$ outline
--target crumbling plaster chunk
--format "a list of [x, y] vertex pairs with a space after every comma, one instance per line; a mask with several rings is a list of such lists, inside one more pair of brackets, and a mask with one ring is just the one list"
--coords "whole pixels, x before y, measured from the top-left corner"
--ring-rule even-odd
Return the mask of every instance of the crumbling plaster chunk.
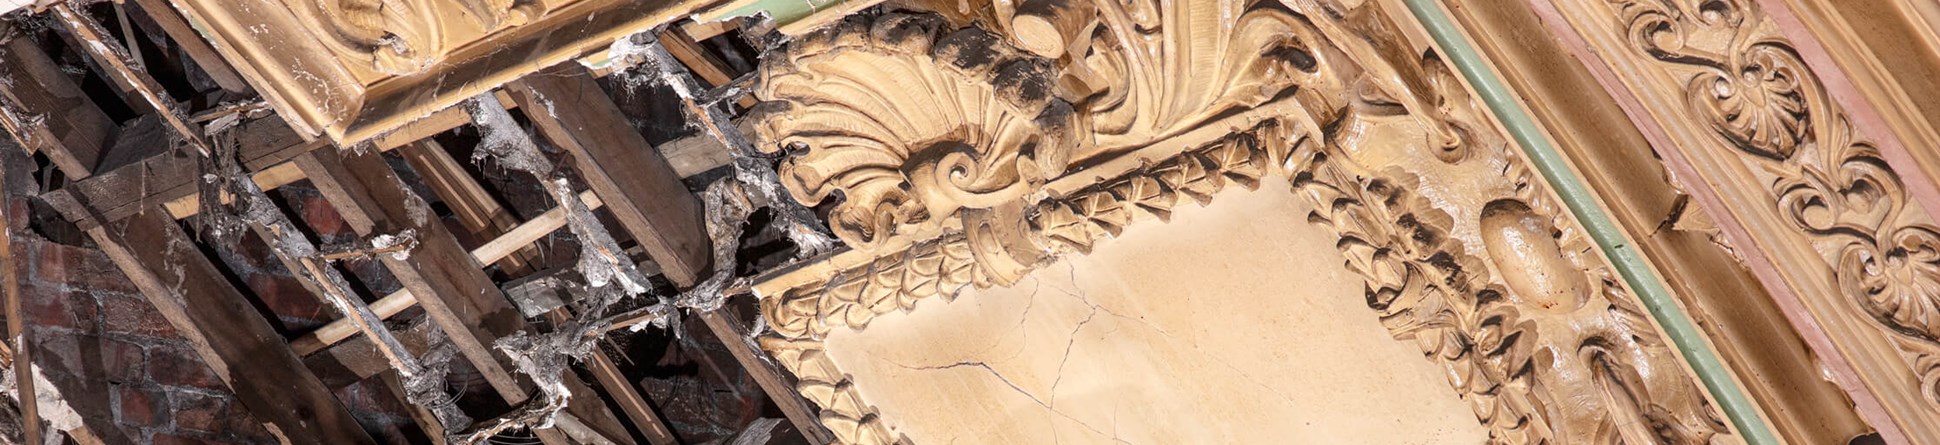
[[1446, 390], [1445, 377], [1407, 341], [1395, 341], [1366, 308], [1359, 277], [1345, 269], [1328, 232], [1307, 223], [1308, 204], [1286, 189], [1268, 186], [1256, 191], [1234, 189], [1220, 194], [1210, 207], [1178, 209], [1171, 222], [1138, 225], [1087, 255], [1067, 258], [1010, 287], [967, 292], [950, 303], [938, 298], [924, 299], [912, 312], [883, 315], [863, 331], [837, 330], [826, 342], [829, 353], [894, 430], [920, 443], [1136, 443], [1483, 443], [1487, 435], [1464, 402]]

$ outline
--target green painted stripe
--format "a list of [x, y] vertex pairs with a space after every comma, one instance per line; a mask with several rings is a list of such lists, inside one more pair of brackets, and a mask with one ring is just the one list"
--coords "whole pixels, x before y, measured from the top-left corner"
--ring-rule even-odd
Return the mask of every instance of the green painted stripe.
[[708, 11], [695, 15], [699, 21], [716, 21], [730, 18], [754, 15], [761, 12], [768, 12], [775, 25], [784, 25], [807, 17], [817, 12], [845, 2], [845, 0], [758, 0], [737, 8], [726, 10]]
[[1743, 392], [1729, 376], [1729, 371], [1703, 338], [1699, 330], [1677, 304], [1661, 280], [1645, 262], [1635, 247], [1628, 244], [1620, 229], [1594, 200], [1591, 193], [1520, 105], [1513, 100], [1512, 94], [1490, 70], [1435, 0], [1405, 0], [1411, 10], [1445, 52], [1444, 56], [1454, 64], [1507, 129], [1606, 255], [1614, 262], [1617, 269], [1651, 314], [1662, 326], [1731, 421], [1751, 445], [1780, 444]]

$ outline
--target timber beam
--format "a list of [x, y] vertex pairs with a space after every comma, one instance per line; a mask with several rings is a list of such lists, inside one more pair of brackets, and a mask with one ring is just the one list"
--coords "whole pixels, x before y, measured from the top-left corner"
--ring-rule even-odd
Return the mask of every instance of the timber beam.
[[[509, 86], [513, 97], [546, 137], [575, 157], [575, 164], [592, 188], [609, 202], [609, 209], [677, 286], [688, 288], [698, 283], [701, 277], [710, 273], [710, 246], [699, 200], [682, 186], [666, 160], [649, 148], [583, 67], [569, 63], [527, 77]], [[820, 424], [809, 405], [787, 383], [776, 366], [765, 360], [748, 341], [748, 332], [721, 310], [699, 311], [708, 328], [725, 343], [736, 358], [811, 442], [826, 443], [834, 438]], [[720, 138], [718, 127], [729, 126], [725, 118], [710, 124], [709, 135]], [[552, 106], [558, 103], [577, 104], [572, 107]], [[716, 264], [712, 267], [734, 267], [730, 264]]]
[[[272, 432], [290, 444], [368, 444], [374, 442], [321, 381], [302, 362], [281, 337], [195, 244], [193, 239], [161, 207], [149, 205], [109, 224], [87, 227], [86, 232], [133, 283], [237, 397]], [[144, 74], [125, 64], [126, 53], [104, 42], [89, 53], [109, 68], [120, 68], [110, 77], [137, 88], [153, 84]], [[88, 36], [99, 32], [98, 25], [76, 14], [64, 4], [55, 7], [67, 27]], [[70, 220], [98, 218], [87, 201], [69, 198], [56, 207]], [[152, 94], [143, 96], [165, 119], [182, 120], [166, 104], [171, 102], [157, 90], [142, 90]], [[91, 166], [78, 162], [55, 162], [70, 179], [91, 177]], [[80, 150], [63, 145], [52, 148], [73, 153]], [[27, 139], [16, 131], [16, 138]]]
[[195, 241], [158, 207], [117, 222], [87, 231], [117, 265], [238, 397], [247, 409], [289, 443], [326, 445], [374, 443], [340, 402], [285, 344], [282, 338], [195, 245]]
[[[506, 230], [489, 241], [471, 250], [470, 254], [480, 264], [493, 264], [504, 260], [520, 249], [556, 231], [565, 226], [565, 209], [555, 208]], [[659, 147], [661, 154], [668, 158], [679, 175], [689, 177], [726, 165], [729, 161], [725, 152], [712, 137], [696, 136], [681, 139]], [[305, 335], [292, 342], [292, 347], [301, 355], [307, 356], [351, 337], [357, 332], [355, 326], [347, 320], [337, 320]], [[418, 304], [416, 298], [406, 289], [385, 296], [370, 305], [381, 318], [388, 318]], [[591, 191], [579, 193], [580, 202], [590, 210], [601, 209], [606, 204]]]
[[574, 62], [549, 68], [508, 85], [511, 95], [542, 135], [573, 157], [572, 164], [595, 193], [608, 203], [609, 210], [673, 282], [692, 283], [707, 270], [710, 252], [698, 199], [688, 191], [666, 159], [658, 156], [587, 70]]
[[0, 70], [0, 123], [31, 153], [43, 153], [72, 180], [85, 177], [97, 167], [119, 127], [70, 79], [52, 59], [29, 39], [17, 36], [11, 38], [3, 37], [12, 31], [9, 24], [0, 23]]
[[[429, 205], [407, 190], [379, 153], [347, 153], [346, 157], [330, 151], [316, 151], [299, 158], [298, 164], [355, 233], [366, 236], [410, 234], [419, 244], [408, 256], [382, 255], [378, 258], [413, 295], [458, 349], [507, 402], [517, 406], [532, 396], [503, 364], [504, 359], [490, 347], [496, 339], [523, 328], [523, 321], [488, 277], [430, 211]], [[535, 431], [548, 445], [570, 443], [557, 431], [544, 429]]]
[[[176, 156], [170, 153], [160, 153], [73, 183], [44, 195], [44, 199], [56, 205], [81, 201], [90, 203], [92, 211], [69, 217], [71, 222], [84, 229], [107, 222], [125, 218], [153, 203], [162, 203], [169, 214], [179, 220], [194, 215], [200, 210], [196, 186], [199, 175], [194, 158]], [[270, 117], [246, 122], [231, 131], [234, 143], [238, 146], [237, 160], [263, 190], [267, 191], [304, 179], [304, 175], [292, 161], [300, 155], [329, 145], [323, 140], [306, 141], [278, 117]], [[389, 136], [377, 139], [372, 146], [378, 151], [389, 151], [405, 144], [446, 131], [469, 122], [469, 115], [461, 108], [452, 108], [434, 114]]]

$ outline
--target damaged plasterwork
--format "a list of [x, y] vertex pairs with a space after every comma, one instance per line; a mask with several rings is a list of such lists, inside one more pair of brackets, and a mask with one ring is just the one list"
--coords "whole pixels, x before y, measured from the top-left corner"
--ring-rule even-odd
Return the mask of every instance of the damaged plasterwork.
[[[58, 387], [48, 380], [40, 366], [36, 364], [32, 368], [34, 376], [34, 394], [39, 418], [53, 429], [64, 432], [71, 432], [84, 427], [81, 417], [67, 402], [61, 394]], [[0, 370], [0, 392], [17, 404], [19, 400], [17, 376], [12, 365]], [[51, 435], [50, 440], [60, 435]]]
[[1138, 224], [1087, 255], [1075, 255], [1037, 271], [1012, 287], [968, 291], [956, 299], [926, 298], [911, 312], [882, 315], [862, 331], [838, 329], [826, 339], [826, 350], [892, 429], [917, 443], [1057, 443], [1064, 444], [1265, 443], [1394, 444], [1485, 443], [1488, 435], [1465, 403], [1447, 390], [1446, 377], [1411, 344], [1394, 341], [1375, 317], [1367, 317], [1361, 278], [1345, 269], [1329, 232], [1306, 221], [1310, 205], [1284, 187], [1267, 186], [1253, 192], [1235, 188], [1219, 194], [1210, 207], [1177, 208], [1169, 223]]

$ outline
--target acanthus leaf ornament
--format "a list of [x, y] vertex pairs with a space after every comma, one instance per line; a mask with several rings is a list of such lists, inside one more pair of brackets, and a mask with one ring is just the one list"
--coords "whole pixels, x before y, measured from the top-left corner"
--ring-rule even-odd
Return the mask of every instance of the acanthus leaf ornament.
[[442, 56], [445, 49], [442, 40], [443, 25], [438, 16], [437, 6], [426, 0], [301, 0], [289, 2], [296, 15], [308, 28], [320, 31], [323, 43], [339, 56], [365, 63], [366, 68], [389, 74], [407, 74], [422, 70]]
[[1778, 160], [1790, 159], [1803, 141], [1811, 137], [1812, 128], [1804, 95], [1799, 60], [1788, 48], [1772, 43], [1755, 44], [1745, 52], [1734, 54], [1725, 70], [1708, 72], [1693, 78], [1691, 88], [1696, 93], [1692, 97], [1692, 106], [1704, 109], [1721, 135], [1730, 139], [1745, 151]]
[[[1940, 406], [1940, 392], [1933, 390], [1933, 382], [1940, 381], [1940, 367], [1928, 366], [1940, 351], [1940, 244], [1935, 224], [1909, 196], [1902, 181], [1874, 146], [1858, 139], [1846, 117], [1790, 43], [1773, 35], [1754, 6], [1738, 1], [1607, 0], [1618, 7], [1632, 47], [1679, 74], [1691, 76], [1683, 87], [1690, 98], [1689, 108], [1737, 153], [1749, 157], [1773, 178], [1770, 191], [1780, 218], [1792, 225], [1823, 257], [1842, 303], [1859, 310], [1881, 331], [1888, 333], [1911, 362], [1915, 377], [1925, 388], [1923, 398], [1929, 406]], [[1699, 40], [1727, 43], [1726, 47], [1697, 48]]]
[[806, 151], [785, 161], [783, 182], [798, 201], [812, 205], [839, 194], [842, 199], [830, 214], [832, 228], [845, 243], [862, 249], [880, 245], [904, 226], [933, 234], [945, 227], [960, 209], [985, 209], [1022, 198], [1025, 191], [1062, 172], [1073, 150], [1082, 143], [1069, 105], [1052, 96], [1048, 62], [1003, 46], [998, 38], [975, 28], [948, 32], [935, 16], [894, 14], [869, 22], [853, 18], [795, 43], [797, 50], [765, 62], [758, 96], [765, 99], [761, 111], [767, 117], [756, 131], [770, 150], [802, 145]]
[[1940, 300], [1934, 297], [1940, 294], [1940, 234], [1928, 227], [1901, 227], [1875, 243], [1856, 243], [1847, 245], [1839, 255], [1839, 269], [1852, 272], [1840, 275], [1840, 285], [1846, 294], [1863, 296], [1859, 303], [1867, 312], [1881, 323], [1905, 335], [1930, 342], [1940, 339]]
[[[447, 33], [460, 29], [474, 29], [489, 32], [505, 27], [518, 26], [546, 13], [548, 9], [543, 0], [460, 0], [453, 2], [438, 0], [287, 0], [287, 4], [301, 23], [319, 33], [319, 39], [339, 57], [358, 62], [358, 68], [388, 75], [410, 75], [428, 70], [445, 58], [453, 46]], [[472, 23], [460, 24], [446, 22], [456, 17], [466, 17]]]
[[[883, 421], [823, 350], [820, 341], [836, 328], [862, 329], [878, 316], [911, 308], [921, 299], [1012, 282], [1062, 254], [1084, 253], [1141, 221], [1166, 221], [1180, 205], [1209, 202], [1224, 187], [1286, 187], [1311, 199], [1310, 222], [1334, 231], [1341, 260], [1364, 279], [1366, 304], [1396, 340], [1411, 340], [1437, 365], [1497, 443], [1729, 443], [1732, 434], [1652, 323], [1580, 231], [1434, 52], [1413, 52], [1373, 3], [1347, 6], [1300, 1], [1131, 2], [1090, 2], [1047, 15], [1028, 2], [1000, 2], [973, 21], [1011, 34], [993, 34], [964, 21], [898, 12], [864, 13], [802, 38], [763, 62], [758, 142], [771, 151], [792, 151], [781, 167], [785, 185], [802, 203], [829, 205], [831, 223], [860, 259], [763, 293], [762, 313], [774, 330], [759, 341], [801, 379], [799, 390], [824, 409], [821, 417], [844, 443], [908, 442]], [[1426, 176], [1482, 164], [1505, 174], [1487, 200], [1451, 203]], [[1019, 23], [1042, 20], [1049, 29], [1018, 34]], [[1381, 125], [1411, 128], [1374, 134]]]

